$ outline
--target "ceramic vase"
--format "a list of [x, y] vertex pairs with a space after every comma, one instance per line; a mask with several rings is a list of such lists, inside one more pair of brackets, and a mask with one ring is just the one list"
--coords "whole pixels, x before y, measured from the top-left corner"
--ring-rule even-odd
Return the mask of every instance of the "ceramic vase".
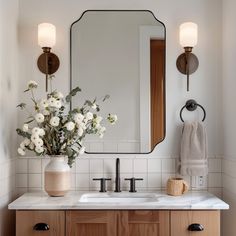
[[50, 156], [50, 161], [45, 168], [44, 174], [45, 184], [45, 190], [48, 194], [50, 196], [57, 197], [64, 196], [70, 189], [70, 179], [71, 181], [70, 174], [70, 168], [66, 160], [66, 156]]

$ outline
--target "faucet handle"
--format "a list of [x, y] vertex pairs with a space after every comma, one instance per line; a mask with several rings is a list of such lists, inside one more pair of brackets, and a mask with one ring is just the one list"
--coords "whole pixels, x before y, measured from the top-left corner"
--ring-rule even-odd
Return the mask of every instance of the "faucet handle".
[[106, 181], [108, 181], [112, 179], [110, 178], [93, 178], [94, 181], [100, 181], [100, 191], [98, 192], [106, 192], [107, 191], [106, 188]]
[[125, 180], [129, 180], [130, 182], [130, 188], [129, 192], [138, 192], [136, 190], [136, 186], [135, 185], [136, 181], [140, 181], [144, 179], [142, 178], [137, 178], [131, 177], [133, 178], [125, 178]]

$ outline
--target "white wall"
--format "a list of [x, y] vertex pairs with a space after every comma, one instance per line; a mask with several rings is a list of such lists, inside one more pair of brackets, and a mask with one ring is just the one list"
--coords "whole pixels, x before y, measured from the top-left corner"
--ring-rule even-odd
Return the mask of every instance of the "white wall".
[[236, 235], [235, 221], [236, 217], [236, 149], [235, 141], [236, 139], [236, 127], [235, 123], [236, 117], [236, 107], [234, 104], [235, 98], [236, 100], [235, 93], [236, 84], [235, 75], [235, 59], [234, 57], [236, 53], [236, 28], [234, 27], [234, 23], [236, 20], [235, 10], [236, 8], [236, 2], [233, 0], [222, 0], [223, 6], [223, 23], [222, 27], [223, 43], [222, 51], [223, 61], [222, 80], [223, 94], [223, 123], [224, 127], [223, 140], [224, 144], [223, 175], [223, 194], [224, 200], [230, 204], [230, 210], [224, 212], [223, 217], [223, 236], [229, 236]]
[[[221, 146], [222, 142], [221, 111], [221, 50], [221, 4], [221, 0], [181, 0], [177, 1], [169, 0], [127, 0], [102, 0], [98, 1], [94, 0], [89, 1], [77, 0], [66, 1], [62, 0], [41, 1], [33, 0], [20, 0], [20, 84], [19, 88], [22, 92], [28, 80], [33, 79], [39, 82], [42, 87], [40, 91], [44, 91], [44, 76], [37, 70], [36, 61], [41, 52], [40, 48], [37, 44], [37, 25], [42, 22], [51, 22], [57, 26], [57, 43], [53, 51], [60, 57], [61, 65], [56, 75], [55, 84], [58, 89], [65, 93], [69, 90], [69, 30], [71, 23], [78, 19], [83, 11], [89, 9], [149, 9], [166, 25], [167, 31], [166, 80], [166, 139], [149, 155], [101, 155], [87, 156], [87, 160], [83, 164], [78, 161], [73, 175], [73, 186], [77, 189], [82, 189], [81, 182], [86, 183], [85, 188], [91, 189], [95, 187], [90, 181], [91, 177], [105, 175], [109, 173], [113, 174], [114, 157], [120, 156], [127, 167], [124, 173], [125, 175], [142, 174], [146, 178], [145, 183], [142, 187], [147, 187], [161, 188], [161, 182], [165, 183], [167, 177], [175, 174], [175, 165], [179, 152], [179, 146], [182, 123], [179, 118], [179, 111], [188, 98], [194, 98], [205, 107], [207, 114], [206, 124], [208, 132], [210, 162], [212, 166], [208, 181], [212, 191], [220, 192], [221, 182]], [[178, 42], [178, 28], [181, 23], [187, 21], [195, 21], [199, 27], [199, 43], [194, 49], [194, 53], [198, 56], [200, 63], [198, 71], [190, 77], [190, 92], [186, 93], [186, 77], [178, 72], [175, 65], [177, 56], [183, 51]], [[23, 159], [18, 161], [18, 167], [17, 185], [21, 192], [34, 189], [40, 189], [43, 185], [42, 173], [45, 161]], [[196, 116], [197, 112], [193, 114], [184, 113], [184, 116]], [[148, 168], [154, 164], [153, 172]], [[19, 116], [20, 124], [23, 116]], [[34, 166], [36, 162], [41, 165]], [[198, 117], [202, 116], [201, 110]], [[191, 183], [194, 185], [194, 178]]]
[[15, 172], [16, 140], [16, 134], [15, 132], [17, 120], [17, 114], [16, 110], [18, 89], [18, 81], [19, 79], [17, 70], [18, 62], [18, 39], [17, 35], [18, 17], [18, 0], [0, 0], [0, 235], [3, 236], [14, 235], [14, 213], [7, 210], [7, 204], [14, 198], [15, 184]]
[[[44, 91], [44, 77], [38, 70], [35, 62], [41, 51], [40, 47], [37, 44], [37, 24], [41, 22], [47, 21], [56, 25], [57, 29], [57, 43], [54, 50], [60, 58], [61, 62], [60, 68], [56, 75], [55, 85], [64, 92], [67, 92], [69, 87], [69, 29], [72, 22], [79, 18], [82, 12], [87, 9], [151, 9], [157, 17], [166, 24], [167, 32], [167, 56], [166, 61], [167, 105], [167, 135], [165, 141], [157, 147], [154, 154], [163, 155], [178, 155], [179, 151], [179, 138], [180, 134], [179, 129], [176, 129], [181, 123], [178, 116], [180, 108], [188, 98], [196, 98], [198, 102], [206, 108], [207, 112], [207, 119], [206, 124], [208, 129], [209, 141], [209, 155], [212, 156], [220, 154], [220, 145], [218, 132], [218, 118], [221, 113], [219, 101], [221, 97], [220, 92], [220, 67], [218, 66], [221, 53], [217, 48], [221, 46], [219, 25], [221, 25], [221, 15], [220, 0], [201, 0], [197, 1], [181, 0], [176, 3], [170, 0], [154, 0], [142, 1], [133, 0], [128, 2], [124, 0], [120, 1], [111, 1], [103, 0], [98, 2], [94, 1], [73, 0], [69, 2], [61, 0], [53, 0], [49, 2], [45, 0], [39, 2], [35, 0], [25, 0], [20, 2], [20, 44], [21, 56], [20, 61], [21, 75], [21, 84], [20, 88], [22, 91], [26, 82], [30, 79], [34, 79], [40, 82]], [[195, 21], [199, 27], [199, 42], [194, 51], [200, 59], [200, 66], [197, 72], [191, 76], [190, 87], [190, 92], [186, 93], [186, 78], [177, 71], [175, 64], [177, 57], [182, 51], [178, 41], [178, 28], [181, 23], [188, 20]], [[47, 5], [46, 9], [44, 3]]]

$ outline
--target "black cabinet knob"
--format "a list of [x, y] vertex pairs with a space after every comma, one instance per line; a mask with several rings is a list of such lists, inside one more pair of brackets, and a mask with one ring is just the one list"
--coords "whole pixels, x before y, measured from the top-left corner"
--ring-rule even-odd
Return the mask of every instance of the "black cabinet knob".
[[144, 179], [140, 178], [136, 178], [132, 177], [134, 178], [126, 178], [124, 179], [130, 181], [130, 188], [129, 192], [137, 192], [136, 189], [136, 181], [140, 181]]
[[106, 181], [108, 181], [112, 179], [110, 178], [93, 178], [94, 181], [100, 181], [100, 191], [98, 192], [106, 192], [107, 191], [106, 188]]
[[204, 228], [201, 224], [195, 223], [192, 224], [188, 226], [188, 231], [203, 231], [204, 229]]
[[48, 231], [50, 228], [48, 224], [44, 223], [36, 223], [38, 224], [34, 225], [33, 230], [38, 231]]

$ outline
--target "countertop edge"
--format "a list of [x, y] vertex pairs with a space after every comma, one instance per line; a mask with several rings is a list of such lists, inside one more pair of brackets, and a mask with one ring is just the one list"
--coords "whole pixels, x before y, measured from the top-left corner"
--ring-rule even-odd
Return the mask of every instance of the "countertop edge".
[[132, 204], [124, 203], [82, 203], [78, 200], [82, 195], [84, 193], [72, 192], [67, 196], [60, 198], [52, 198], [42, 192], [34, 193], [28, 193], [24, 194], [8, 205], [9, 210], [72, 210], [146, 210], [144, 209], [151, 210], [229, 210], [229, 205], [219, 198], [210, 193], [205, 191], [203, 192], [190, 192], [186, 194], [179, 197], [171, 197], [162, 192], [155, 192], [161, 196], [161, 200], [156, 202], [146, 203], [137, 203]]

